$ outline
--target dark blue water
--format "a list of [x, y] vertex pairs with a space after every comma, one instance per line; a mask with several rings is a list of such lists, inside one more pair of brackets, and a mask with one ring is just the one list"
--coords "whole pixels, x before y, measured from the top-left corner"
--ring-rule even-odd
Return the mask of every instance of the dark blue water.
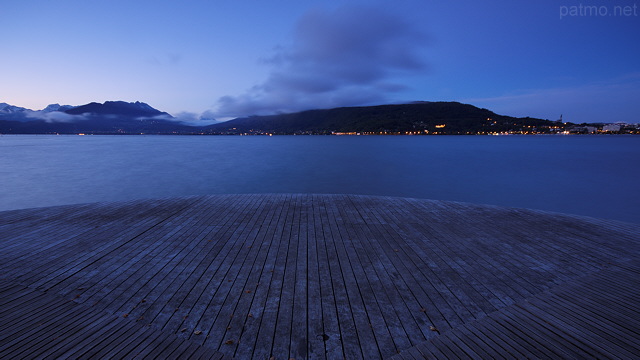
[[344, 193], [400, 196], [460, 201], [550, 210], [640, 223], [640, 136], [412, 136], [284, 136], [262, 137], [212, 136], [0, 136], [0, 210], [86, 202], [207, 194], [238, 193]]

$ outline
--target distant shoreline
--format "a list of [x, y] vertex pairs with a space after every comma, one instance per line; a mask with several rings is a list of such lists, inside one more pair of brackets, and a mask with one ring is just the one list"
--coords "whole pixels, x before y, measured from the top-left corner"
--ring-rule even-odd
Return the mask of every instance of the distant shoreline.
[[640, 135], [640, 131], [633, 133], [594, 133], [590, 134], [578, 133], [530, 133], [526, 134], [520, 133], [499, 133], [477, 134], [412, 134], [392, 133], [386, 134], [328, 133], [239, 133], [176, 133], [172, 134], [158, 133], [56, 133], [0, 133], [0, 136], [559, 136], [627, 136]]
[[616, 123], [575, 123], [563, 121], [562, 116], [556, 120], [499, 115], [487, 109], [457, 102], [427, 102], [309, 110], [291, 113], [249, 116], [207, 125], [202, 123], [183, 122], [144, 103], [128, 103], [120, 101], [102, 103], [91, 103], [62, 111], [34, 112], [27, 109], [7, 105], [0, 113], [0, 134], [49, 134], [138, 135], [145, 134], [168, 135], [522, 135], [557, 134], [640, 134], [640, 124]]

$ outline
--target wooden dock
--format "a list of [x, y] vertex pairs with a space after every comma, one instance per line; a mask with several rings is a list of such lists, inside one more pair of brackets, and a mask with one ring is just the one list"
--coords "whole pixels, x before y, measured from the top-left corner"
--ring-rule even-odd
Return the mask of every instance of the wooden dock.
[[108, 358], [149, 359], [483, 359], [559, 359], [640, 359], [640, 225], [529, 210], [415, 199], [370, 196], [269, 194], [265, 195], [221, 195], [64, 206], [0, 212], [0, 359]]

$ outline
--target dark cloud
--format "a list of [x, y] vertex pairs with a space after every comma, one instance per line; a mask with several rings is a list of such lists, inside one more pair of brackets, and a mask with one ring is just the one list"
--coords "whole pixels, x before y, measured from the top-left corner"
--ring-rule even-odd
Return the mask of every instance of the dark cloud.
[[166, 53], [164, 54], [152, 54], [147, 58], [147, 62], [152, 65], [161, 66], [165, 66], [176, 65], [182, 62], [182, 58], [183, 58], [182, 54], [176, 53]]
[[403, 85], [393, 82], [394, 76], [411, 74], [425, 70], [426, 64], [421, 53], [427, 41], [426, 36], [398, 17], [394, 16], [387, 10], [365, 7], [347, 7], [332, 11], [314, 11], [306, 14], [297, 23], [293, 44], [289, 47], [279, 47], [273, 56], [262, 61], [273, 68], [268, 78], [262, 83], [237, 96], [226, 96], [219, 99], [216, 115], [222, 117], [296, 111], [306, 109], [369, 104], [383, 102], [389, 94], [404, 89]]

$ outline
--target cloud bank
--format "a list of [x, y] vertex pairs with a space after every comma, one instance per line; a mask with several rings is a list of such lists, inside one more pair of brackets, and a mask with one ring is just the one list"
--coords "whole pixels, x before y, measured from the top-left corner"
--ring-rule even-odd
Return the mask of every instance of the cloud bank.
[[206, 111], [200, 114], [192, 112], [184, 112], [180, 112], [172, 116], [174, 117], [166, 120], [171, 120], [180, 122], [187, 125], [194, 126], [204, 126], [214, 124], [221, 121], [216, 120], [214, 116], [210, 111]]
[[427, 66], [422, 53], [428, 40], [425, 34], [418, 32], [408, 23], [384, 10], [366, 7], [344, 7], [333, 11], [316, 10], [305, 14], [297, 23], [292, 46], [278, 48], [273, 56], [263, 61], [272, 69], [267, 79], [238, 96], [225, 96], [219, 99], [216, 117], [221, 118], [297, 111], [312, 108], [323, 108], [372, 104], [386, 101], [388, 95], [406, 89], [403, 85], [393, 80], [397, 75], [409, 75], [423, 72]]
[[46, 122], [50, 123], [69, 122], [73, 122], [86, 119], [86, 115], [74, 115], [68, 114], [64, 112], [58, 111], [44, 111], [40, 110], [38, 111], [27, 111], [25, 116], [29, 119], [36, 120], [43, 120]]

